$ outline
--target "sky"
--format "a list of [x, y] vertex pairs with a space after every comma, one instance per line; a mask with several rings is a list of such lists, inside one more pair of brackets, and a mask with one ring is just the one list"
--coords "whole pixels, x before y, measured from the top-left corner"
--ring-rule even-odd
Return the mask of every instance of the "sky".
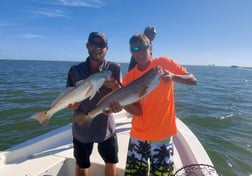
[[186, 65], [206, 65], [227, 66], [234, 65], [252, 67], [252, 0], [0, 0], [0, 59], [36, 60], [81, 61], [85, 60], [88, 55], [86, 47], [87, 38], [90, 32], [99, 31], [103, 32], [107, 35], [109, 44], [109, 49], [105, 59], [121, 63], [126, 63], [130, 61], [129, 40], [132, 35], [136, 33], [143, 33], [145, 26], [154, 26], [157, 30], [157, 35], [153, 43], [153, 57], [166, 56], [176, 60], [179, 64]]

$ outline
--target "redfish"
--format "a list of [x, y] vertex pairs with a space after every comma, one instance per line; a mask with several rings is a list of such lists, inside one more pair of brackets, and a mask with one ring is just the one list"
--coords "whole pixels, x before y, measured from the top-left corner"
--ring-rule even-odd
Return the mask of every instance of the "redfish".
[[107, 78], [111, 76], [111, 72], [109, 71], [102, 71], [104, 72], [100, 72], [93, 74], [86, 79], [80, 82], [74, 87], [70, 87], [60, 94], [57, 99], [53, 102], [51, 106], [48, 110], [40, 112], [30, 117], [37, 120], [38, 120], [41, 125], [46, 126], [49, 121], [54, 114], [59, 111], [65, 108], [70, 104], [73, 104], [77, 102], [80, 102], [88, 98], [91, 100], [95, 95], [100, 88], [104, 83], [106, 79]]

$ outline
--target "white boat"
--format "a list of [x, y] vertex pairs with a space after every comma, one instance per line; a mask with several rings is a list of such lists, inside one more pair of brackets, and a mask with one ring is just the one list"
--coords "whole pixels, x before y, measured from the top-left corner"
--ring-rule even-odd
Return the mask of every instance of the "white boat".
[[[75, 162], [73, 155], [72, 135], [71, 124], [70, 124], [39, 136], [0, 152], [0, 175], [3, 176], [74, 176]], [[218, 175], [207, 153], [197, 138], [187, 126], [182, 121], [177, 118], [178, 134], [173, 138], [175, 146], [174, 158], [176, 175], [203, 176], [216, 176]], [[124, 175], [124, 171], [129, 137], [129, 133], [131, 126], [131, 117], [127, 112], [123, 111], [116, 114], [116, 119], [119, 148], [119, 162], [117, 165], [117, 175], [120, 176]], [[89, 176], [100, 176], [104, 175], [104, 165], [103, 161], [98, 153], [96, 145], [95, 144], [91, 159], [92, 163], [89, 172]]]

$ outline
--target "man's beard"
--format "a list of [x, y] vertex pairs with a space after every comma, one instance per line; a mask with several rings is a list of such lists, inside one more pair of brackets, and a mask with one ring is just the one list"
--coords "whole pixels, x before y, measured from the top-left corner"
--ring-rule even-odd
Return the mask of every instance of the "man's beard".
[[105, 56], [105, 54], [103, 53], [95, 54], [97, 53], [94, 54], [90, 52], [89, 51], [90, 58], [94, 61], [99, 62], [104, 60]]

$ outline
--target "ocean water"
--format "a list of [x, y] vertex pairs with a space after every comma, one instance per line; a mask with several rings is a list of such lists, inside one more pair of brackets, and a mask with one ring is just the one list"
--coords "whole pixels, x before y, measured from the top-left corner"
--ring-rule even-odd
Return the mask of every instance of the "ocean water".
[[[240, 68], [209, 66], [186, 66], [188, 70], [196, 76], [199, 83], [195, 86], [189, 86], [175, 83], [175, 94], [177, 115], [196, 135], [203, 144], [220, 175], [227, 176], [252, 176], [252, 82], [252, 68]], [[65, 87], [68, 69], [77, 62], [32, 61], [0, 60], [0, 150], [6, 149], [14, 145], [67, 124], [69, 123], [72, 112], [67, 110], [63, 110], [55, 114], [46, 128], [42, 128], [38, 122], [29, 118], [33, 114], [46, 109]], [[121, 66], [124, 74], [125, 74], [128, 64], [122, 63]]]

